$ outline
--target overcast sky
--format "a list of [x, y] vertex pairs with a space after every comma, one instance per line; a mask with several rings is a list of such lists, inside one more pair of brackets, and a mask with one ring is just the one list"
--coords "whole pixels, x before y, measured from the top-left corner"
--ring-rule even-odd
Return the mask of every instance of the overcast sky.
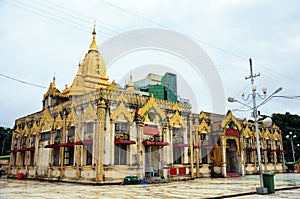
[[[112, 0], [107, 3], [103, 0], [88, 0], [84, 1], [68, 0], [61, 1], [49, 0], [40, 1], [36, 0], [5, 0], [0, 2], [0, 46], [1, 74], [44, 87], [42, 88], [17, 82], [0, 76], [0, 126], [13, 127], [15, 119], [37, 111], [41, 110], [43, 97], [55, 72], [57, 88], [63, 90], [65, 84], [70, 85], [77, 71], [79, 61], [83, 59], [91, 41], [94, 22], [96, 20], [97, 40], [98, 45], [123, 32], [145, 28], [164, 28], [184, 35], [199, 44], [211, 59], [218, 71], [222, 81], [226, 98], [232, 96], [241, 100], [242, 91], [247, 95], [251, 92], [250, 81], [244, 78], [249, 75], [249, 57], [253, 59], [254, 72], [262, 74], [255, 81], [259, 91], [263, 87], [268, 87], [269, 94], [281, 86], [285, 89], [278, 95], [292, 96], [300, 94], [299, 66], [300, 62], [300, 2], [296, 0], [285, 1], [277, 0], [214, 0], [208, 1], [180, 0]], [[189, 86], [196, 98], [195, 112], [212, 110], [210, 95], [203, 79], [189, 74], [193, 72], [184, 69], [190, 65], [165, 52], [149, 52], [145, 51], [131, 53], [121, 58], [107, 69], [111, 81], [115, 80], [123, 84], [131, 69], [135, 80], [141, 79], [145, 75], [133, 69], [147, 65], [162, 65], [176, 71], [184, 79], [184, 83], [178, 82], [180, 96], [188, 98], [183, 85]], [[300, 113], [299, 99], [290, 100], [279, 98], [274, 98], [259, 109], [262, 114], [282, 113], [289, 112], [296, 114]], [[239, 117], [250, 117], [250, 111], [233, 112]], [[230, 104], [226, 102], [225, 110], [239, 108], [239, 104]], [[163, 73], [167, 71], [160, 71], [154, 68], [152, 73]], [[175, 70], [180, 66], [185, 70]], [[135, 42], [140, 42], [138, 37]], [[119, 72], [121, 67], [123, 72]]]

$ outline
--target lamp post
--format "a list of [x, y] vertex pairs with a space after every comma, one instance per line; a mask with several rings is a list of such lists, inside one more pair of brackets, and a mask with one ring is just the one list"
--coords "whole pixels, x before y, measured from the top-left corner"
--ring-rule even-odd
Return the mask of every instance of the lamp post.
[[[294, 136], [292, 132], [289, 132], [290, 135], [287, 135], [286, 138], [291, 140], [292, 151], [293, 159], [294, 164], [295, 162], [295, 152], [293, 144], [293, 138], [294, 138], [298, 137], [295, 135]], [[296, 148], [300, 145], [298, 144]]]
[[[262, 171], [261, 158], [260, 143], [258, 129], [258, 112], [257, 108], [262, 105], [264, 104], [271, 99], [274, 95], [282, 90], [282, 87], [281, 87], [274, 91], [271, 95], [267, 97], [266, 95], [267, 91], [266, 87], [262, 89], [263, 95], [260, 94], [256, 92], [257, 88], [255, 84], [254, 83], [254, 78], [260, 76], [260, 74], [253, 74], [252, 63], [251, 57], [249, 60], [250, 64], [250, 75], [244, 79], [250, 79], [251, 81], [251, 86], [252, 94], [251, 94], [247, 95], [249, 96], [245, 98], [244, 93], [242, 94], [242, 98], [246, 101], [249, 99], [250, 95], [252, 95], [252, 97], [253, 107], [252, 107], [245, 103], [243, 103], [239, 101], [232, 97], [229, 97], [228, 100], [230, 102], [237, 102], [253, 110], [253, 115], [255, 127], [256, 138], [257, 156], [259, 169], [260, 183], [260, 187], [256, 188], [256, 192], [259, 194], [266, 194], [268, 189], [264, 188]], [[266, 118], [263, 122], [266, 126], [270, 126], [272, 123], [270, 118]], [[258, 105], [256, 103], [256, 98], [257, 96], [261, 98], [261, 99], [265, 99], [263, 102]]]

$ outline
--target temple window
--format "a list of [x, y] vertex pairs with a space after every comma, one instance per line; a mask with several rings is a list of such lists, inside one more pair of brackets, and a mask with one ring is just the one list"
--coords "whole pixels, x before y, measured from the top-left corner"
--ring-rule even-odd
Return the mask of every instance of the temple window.
[[75, 127], [71, 126], [73, 127], [70, 127], [68, 134], [68, 142], [74, 142], [75, 140]]
[[129, 140], [129, 123], [121, 122], [117, 123], [115, 123], [115, 139], [119, 139], [124, 140], [122, 139], [126, 140]]
[[53, 166], [59, 166], [60, 152], [60, 148], [54, 148], [53, 154], [54, 158], [53, 162]]
[[182, 164], [183, 162], [182, 163], [183, 157], [183, 148], [181, 147], [174, 147], [173, 150], [173, 164]]
[[92, 155], [93, 151], [93, 145], [91, 144], [87, 145], [85, 145], [86, 155], [86, 162], [85, 160], [86, 165], [92, 165], [92, 161], [93, 157]]
[[245, 143], [245, 147], [246, 159], [246, 163], [251, 163], [251, 153], [250, 149], [251, 151], [250, 138], [245, 138], [244, 143]]
[[207, 150], [207, 148], [205, 147], [207, 147], [209, 143], [208, 142], [208, 137], [206, 132], [204, 133], [200, 133], [200, 134], [201, 150], [200, 148], [201, 152], [201, 160], [202, 164], [207, 164], [208, 162], [208, 158], [209, 150]]
[[84, 130], [84, 140], [92, 140], [93, 138], [94, 127], [94, 123], [92, 122], [87, 122], [85, 127]]
[[208, 158], [209, 150], [205, 149], [206, 148], [201, 148], [201, 163], [204, 164], [208, 164]]
[[88, 134], [92, 133], [90, 134], [92, 134], [94, 129], [94, 125], [93, 122], [87, 122], [86, 125], [85, 132], [83, 133]]
[[41, 136], [40, 141], [50, 141], [50, 136], [51, 138], [50, 132], [44, 132], [46, 133], [41, 133]]
[[31, 142], [30, 147], [35, 147], [36, 137], [36, 135], [33, 135], [30, 140]]
[[129, 134], [129, 124], [124, 122], [118, 122], [120, 123], [115, 123], [115, 133], [120, 133]]
[[272, 147], [271, 146], [271, 142], [268, 138], [266, 141], [267, 156], [267, 159], [268, 163], [273, 163], [274, 161], [274, 152], [271, 152]]
[[114, 164], [117, 165], [126, 165], [127, 161], [127, 145], [122, 145], [123, 144], [119, 145], [114, 145], [115, 149], [114, 147]]
[[62, 141], [61, 140], [62, 136], [62, 132], [61, 129], [59, 129], [56, 131], [55, 142], [56, 143], [61, 143]]
[[65, 147], [64, 150], [64, 165], [68, 166], [72, 166], [74, 161], [74, 147]]
[[29, 165], [32, 166], [34, 166], [34, 151], [30, 151], [30, 161]]
[[[173, 147], [173, 160], [173, 164], [182, 164], [183, 162], [184, 147]], [[183, 144], [183, 133], [182, 128], [174, 128], [173, 130], [173, 146], [174, 146], [174, 144]]]

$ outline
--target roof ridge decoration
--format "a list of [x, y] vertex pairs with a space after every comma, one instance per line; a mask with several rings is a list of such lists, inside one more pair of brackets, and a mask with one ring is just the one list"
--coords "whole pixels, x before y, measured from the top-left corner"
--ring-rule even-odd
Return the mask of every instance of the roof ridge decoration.
[[128, 100], [125, 96], [123, 92], [119, 92], [121, 93], [116, 97], [116, 101], [119, 102], [120, 100], [123, 104], [123, 102], [127, 103], [128, 101]]
[[172, 108], [173, 111], [182, 111], [182, 109], [180, 105], [179, 105], [177, 101], [174, 106]]

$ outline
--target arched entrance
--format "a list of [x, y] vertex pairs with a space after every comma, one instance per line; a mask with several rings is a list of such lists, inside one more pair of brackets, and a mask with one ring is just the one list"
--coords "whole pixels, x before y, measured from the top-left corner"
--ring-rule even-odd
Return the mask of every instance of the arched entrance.
[[239, 164], [238, 153], [236, 141], [233, 139], [227, 139], [226, 144], [226, 161], [227, 169], [226, 167], [227, 172], [238, 173], [239, 173]]

